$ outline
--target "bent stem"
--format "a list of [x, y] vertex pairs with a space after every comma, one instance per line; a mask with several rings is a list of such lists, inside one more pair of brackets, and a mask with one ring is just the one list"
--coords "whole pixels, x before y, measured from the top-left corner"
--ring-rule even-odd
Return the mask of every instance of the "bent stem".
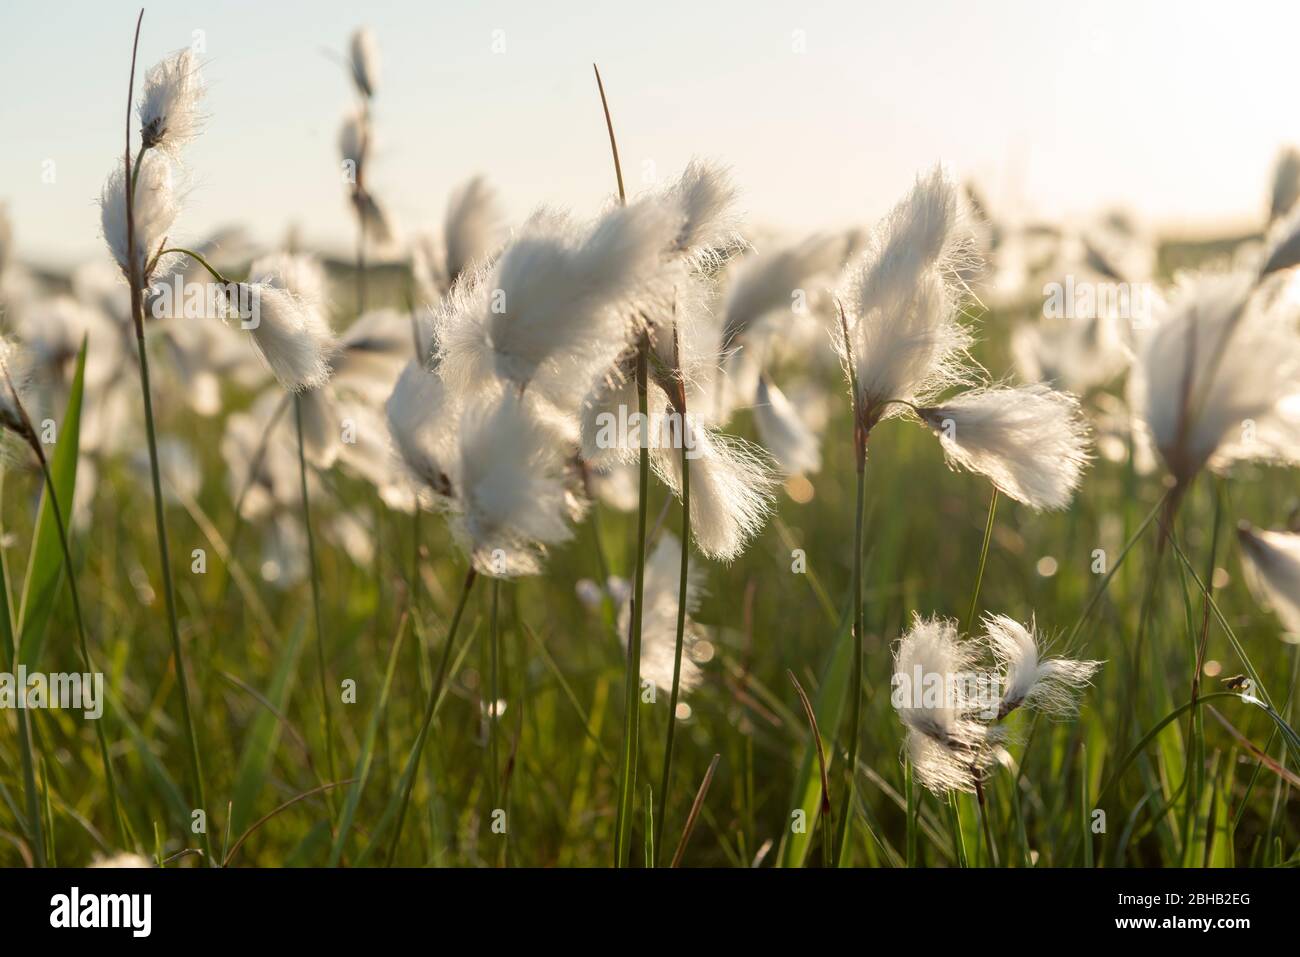
[[[310, 513], [300, 397], [296, 392], [293, 397], [296, 424], [302, 516], [306, 535], [316, 640], [316, 653], [323, 714], [323, 724], [326, 741], [327, 764], [330, 780], [337, 780], [335, 763], [332, 713], [326, 675], [323, 627], [314, 537]], [[327, 790], [326, 798], [332, 820], [335, 814], [332, 794]]]
[[441, 694], [457, 633], [477, 573], [472, 565], [466, 576], [459, 599], [451, 620], [434, 681], [429, 696], [419, 732], [401, 781], [402, 794], [392, 838], [386, 860], [386, 866], [391, 866], [398, 846], [409, 801], [427, 737]]

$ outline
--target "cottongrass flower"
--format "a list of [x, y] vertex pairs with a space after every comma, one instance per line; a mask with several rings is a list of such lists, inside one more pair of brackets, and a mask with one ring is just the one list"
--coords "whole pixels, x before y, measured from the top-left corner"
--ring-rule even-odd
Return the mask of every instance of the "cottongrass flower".
[[555, 439], [530, 412], [526, 402], [508, 391], [497, 397], [479, 396], [466, 407], [460, 419], [459, 458], [452, 481], [457, 493], [457, 506], [451, 520], [453, 535], [466, 551], [476, 571], [493, 577], [508, 578], [539, 573], [547, 546], [571, 540], [569, 493], [560, 475], [562, 463]]
[[1286, 640], [1295, 643], [1300, 642], [1300, 533], [1256, 529], [1243, 522], [1238, 531], [1245, 566], [1249, 573], [1248, 579], [1259, 601], [1274, 612], [1283, 624]]
[[385, 406], [389, 430], [401, 459], [408, 470], [423, 503], [427, 505], [450, 505], [455, 494], [450, 480], [457, 451], [457, 431], [459, 412], [441, 377], [413, 360], [404, 367]]
[[173, 157], [201, 133], [203, 118], [198, 108], [205, 90], [198, 61], [192, 50], [185, 48], [165, 58], [147, 72], [138, 108], [142, 150], [157, 149]]
[[[983, 707], [971, 694], [963, 677], [974, 672], [980, 657], [977, 646], [960, 638], [955, 622], [938, 618], [922, 618], [917, 614], [909, 631], [899, 640], [894, 652], [894, 683], [896, 711], [906, 730], [906, 748], [918, 780], [935, 794], [956, 791], [974, 792], [980, 775], [993, 759], [989, 728], [974, 717]], [[926, 695], [924, 691], [937, 677], [943, 693]]]
[[1300, 151], [1293, 147], [1287, 147], [1279, 154], [1274, 170], [1274, 175], [1270, 199], [1269, 222], [1274, 222], [1291, 211], [1300, 197]]
[[250, 268], [249, 282], [244, 285], [255, 313], [245, 323], [259, 352], [284, 389], [294, 392], [321, 387], [330, 377], [330, 359], [336, 345], [321, 305], [324, 288], [323, 273], [317, 263], [309, 257], [285, 254], [259, 258]]
[[957, 188], [939, 168], [917, 182], [910, 194], [894, 208], [874, 234], [864, 257], [851, 268], [842, 299], [846, 315], [836, 346], [856, 385], [855, 405], [865, 433], [881, 419], [901, 411], [896, 401], [926, 402], [946, 387], [969, 379], [962, 360], [972, 338], [958, 321], [960, 290], [955, 271], [965, 260], [966, 233], [961, 228]]
[[426, 303], [436, 303], [464, 277], [470, 277], [496, 257], [501, 245], [503, 216], [495, 193], [482, 176], [476, 176], [453, 191], [449, 199], [440, 233], [418, 233], [411, 240], [411, 266], [419, 294]]
[[135, 264], [132, 270], [130, 262], [127, 210], [127, 183], [125, 171], [121, 164], [116, 164], [101, 192], [101, 222], [103, 235], [115, 260], [128, 280], [139, 281], [142, 288], [147, 287], [153, 275], [159, 271], [166, 271], [166, 264], [159, 261], [162, 245], [173, 225], [181, 207], [173, 179], [172, 165], [165, 155], [150, 151], [141, 155], [138, 178], [133, 191]]
[[[676, 627], [682, 554], [681, 541], [666, 530], [647, 559], [643, 589], [644, 607], [642, 626], [641, 677], [665, 692], [671, 691], [675, 664]], [[697, 567], [689, 569], [686, 596], [686, 624], [679, 685], [682, 692], [690, 692], [700, 684], [703, 674], [692, 653], [700, 640], [691, 617], [698, 609], [703, 594], [701, 576]], [[618, 618], [618, 630], [625, 647], [628, 639], [631, 611], [630, 592], [625, 594]]]
[[629, 315], [619, 310], [632, 290], [651, 279], [677, 226], [660, 207], [650, 203], [612, 209], [589, 227], [581, 227], [556, 212], [543, 211], [533, 216], [488, 272], [455, 289], [435, 314], [435, 326], [443, 354], [441, 364], [450, 383], [469, 393], [477, 383], [494, 376], [522, 390], [535, 381], [537, 389], [567, 405], [573, 405], [614, 362], [626, 340]]
[[352, 77], [359, 93], [366, 99], [373, 99], [379, 80], [379, 48], [373, 32], [365, 26], [355, 29], [350, 39], [349, 48], [349, 65]]
[[[1027, 627], [1004, 615], [985, 616], [983, 634], [974, 640], [961, 638], [956, 621], [915, 616], [912, 626], [896, 646], [892, 701], [907, 732], [906, 747], [919, 782], [937, 794], [978, 790], [984, 773], [993, 764], [1006, 731], [999, 723], [1016, 708], [1027, 707], [1049, 716], [1068, 717], [1076, 713], [1078, 698], [1104, 662], [1058, 658], [1042, 658], [1035, 624]], [[995, 701], [989, 693], [995, 688], [999, 695]], [[986, 666], [991, 657], [993, 671]]]
[[1087, 427], [1075, 397], [1038, 384], [1019, 387], [997, 386], [971, 390], [941, 404], [916, 410], [919, 416], [938, 436], [949, 463], [986, 476], [999, 491], [1033, 508], [1053, 510], [1066, 508], [1079, 484], [1081, 475], [1089, 460]]
[[1034, 623], [1027, 627], [1004, 615], [989, 615], [984, 618], [985, 638], [1002, 673], [1002, 696], [996, 716], [1000, 719], [1019, 707], [1025, 706], [1051, 716], [1068, 717], [1076, 713], [1079, 696], [1102, 666], [1103, 662], [1062, 658], [1040, 658], [1039, 642]]
[[1179, 495], [1203, 468], [1225, 473], [1236, 462], [1261, 461], [1288, 464], [1300, 463], [1300, 330], [1286, 298], [1255, 295], [1255, 277], [1248, 272], [1210, 273], [1184, 277], [1158, 317], [1155, 327], [1140, 347], [1130, 383], [1132, 401], [1173, 479]]
[[804, 421], [796, 407], [776, 385], [764, 374], [759, 379], [757, 396], [753, 411], [756, 426], [762, 446], [770, 453], [787, 475], [801, 475], [819, 472], [821, 465], [820, 442], [816, 434]]

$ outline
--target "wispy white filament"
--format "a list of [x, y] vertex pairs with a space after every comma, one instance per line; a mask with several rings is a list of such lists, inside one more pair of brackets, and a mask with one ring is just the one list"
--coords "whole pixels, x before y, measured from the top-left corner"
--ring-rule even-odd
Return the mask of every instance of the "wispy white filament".
[[[776, 483], [770, 460], [763, 450], [743, 440], [711, 429], [687, 416], [687, 433], [690, 437], [690, 509], [692, 536], [701, 553], [712, 559], [727, 562], [734, 560], [760, 530], [773, 503]], [[681, 497], [681, 449], [659, 448], [652, 451], [651, 461], [656, 473], [675, 496]]]
[[1066, 717], [1076, 713], [1078, 697], [1103, 664], [1099, 661], [1039, 657], [1039, 646], [1033, 623], [1027, 628], [1009, 617], [1001, 615], [992, 615], [984, 618], [985, 639], [1002, 671], [1002, 697], [998, 711], [998, 718], [1023, 705], [1053, 716]]
[[1086, 426], [1074, 397], [1040, 384], [1021, 387], [988, 387], [964, 393], [939, 406], [919, 409], [920, 418], [938, 435], [950, 464], [987, 476], [1001, 492], [1036, 509], [1060, 509], [1068, 505], [1089, 459]]

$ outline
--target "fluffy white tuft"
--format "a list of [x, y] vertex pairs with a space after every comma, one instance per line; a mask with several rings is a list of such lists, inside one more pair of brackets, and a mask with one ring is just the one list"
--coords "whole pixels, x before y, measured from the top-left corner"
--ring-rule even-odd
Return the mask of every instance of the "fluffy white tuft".
[[757, 398], [752, 412], [761, 442], [787, 475], [815, 474], [821, 467], [820, 440], [803, 420], [795, 407], [780, 389], [764, 375], [759, 380]]
[[1002, 671], [1003, 694], [998, 710], [999, 719], [1023, 704], [1049, 715], [1067, 717], [1076, 713], [1079, 694], [1090, 682], [1103, 662], [1057, 658], [1040, 659], [1038, 641], [1033, 622], [1028, 628], [1003, 614], [984, 617], [985, 638]]
[[961, 230], [957, 189], [939, 168], [919, 180], [908, 197], [901, 201], [877, 229], [863, 258], [852, 267], [842, 296], [849, 326], [847, 344], [841, 332], [837, 338], [842, 361], [852, 360], [861, 405], [871, 421], [897, 413], [898, 407], [883, 404], [892, 399], [927, 401], [943, 388], [968, 378], [961, 361], [971, 338], [958, 321], [959, 291], [956, 269], [963, 264], [966, 231]]
[[330, 377], [330, 361], [335, 348], [334, 339], [322, 309], [323, 273], [318, 263], [310, 257], [291, 255], [266, 256], [251, 264], [249, 287], [255, 314], [246, 324], [259, 351], [282, 386], [292, 392], [321, 387]]
[[450, 476], [456, 453], [456, 429], [458, 411], [452, 398], [438, 375], [411, 360], [402, 371], [385, 406], [389, 430], [400, 457], [419, 486], [430, 491], [437, 501], [448, 499], [453, 495]]
[[939, 406], [917, 410], [921, 418], [939, 437], [950, 464], [987, 476], [1001, 492], [1036, 509], [1061, 509], [1068, 505], [1089, 460], [1087, 427], [1075, 397], [1039, 384], [1021, 387], [992, 387], [968, 391]]
[[1244, 524], [1239, 527], [1239, 537], [1251, 586], [1260, 602], [1270, 608], [1280, 619], [1291, 641], [1300, 642], [1300, 534], [1290, 532], [1262, 530]]
[[[972, 717], [980, 703], [966, 698], [966, 682], [958, 679], [971, 671], [977, 661], [977, 650], [959, 638], [955, 622], [938, 618], [925, 619], [917, 615], [910, 630], [897, 643], [894, 658], [894, 681], [896, 710], [907, 731], [906, 745], [918, 780], [932, 792], [973, 791], [979, 775], [991, 759], [989, 728]], [[923, 683], [938, 681], [951, 692], [931, 700], [915, 698], [918, 675]], [[906, 688], [908, 692], [898, 696], [899, 688]]]
[[138, 108], [143, 148], [160, 150], [174, 157], [201, 132], [203, 120], [199, 107], [205, 89], [197, 58], [191, 50], [187, 48], [172, 54], [152, 67], [146, 74]]
[[[743, 440], [708, 428], [689, 416], [685, 417], [688, 452], [692, 538], [703, 555], [726, 563], [734, 560], [761, 529], [773, 504], [776, 483], [770, 459], [763, 450]], [[681, 497], [681, 449], [659, 448], [652, 451], [651, 460], [656, 473], [675, 496]]]
[[1160, 313], [1154, 328], [1141, 345], [1131, 380], [1132, 403], [1175, 480], [1184, 485], [1205, 467], [1222, 472], [1241, 460], [1300, 463], [1300, 330], [1287, 297], [1252, 296], [1254, 274], [1242, 273], [1204, 273], [1184, 278]]
[[526, 403], [511, 391], [497, 397], [479, 396], [467, 404], [460, 421], [458, 470], [452, 481], [458, 495], [458, 511], [452, 518], [453, 533], [469, 555], [475, 568], [485, 575], [507, 578], [539, 573], [546, 546], [561, 543], [573, 536], [568, 524], [570, 501], [563, 479], [563, 461], [552, 434], [540, 424]]
[[[164, 154], [150, 151], [143, 154], [133, 195], [136, 269], [135, 274], [147, 285], [150, 276], [148, 272], [179, 211], [179, 198], [174, 186], [171, 163]], [[101, 193], [101, 222], [103, 235], [112, 254], [125, 275], [130, 278], [127, 218], [127, 182], [124, 169], [119, 161], [110, 174]]]
[[[644, 580], [644, 612], [642, 618], [642, 634], [641, 677], [665, 692], [671, 691], [676, 653], [676, 627], [682, 555], [681, 541], [666, 531], [647, 559]], [[702, 594], [701, 574], [697, 565], [688, 569], [685, 622], [679, 687], [682, 692], [689, 692], [699, 685], [703, 675], [695, 659], [700, 640], [695, 622], [689, 617], [697, 611]], [[618, 624], [619, 633], [626, 649], [631, 615], [631, 600], [625, 600], [620, 609]]]

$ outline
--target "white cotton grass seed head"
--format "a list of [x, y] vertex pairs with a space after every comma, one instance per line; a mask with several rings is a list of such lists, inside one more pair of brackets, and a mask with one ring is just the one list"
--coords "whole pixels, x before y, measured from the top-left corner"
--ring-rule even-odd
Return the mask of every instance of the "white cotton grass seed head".
[[[647, 558], [643, 588], [644, 606], [641, 629], [642, 652], [640, 673], [643, 680], [651, 682], [662, 691], [671, 691], [676, 653], [676, 630], [682, 551], [680, 539], [665, 531]], [[697, 565], [688, 568], [688, 578], [680, 680], [680, 690], [687, 694], [698, 686], [703, 676], [699, 665], [693, 660], [692, 653], [699, 640], [696, 623], [690, 617], [697, 611], [702, 595], [702, 575]], [[631, 603], [629, 594], [621, 604], [617, 629], [625, 647], [629, 636]]]
[[1103, 662], [1062, 658], [1041, 658], [1038, 636], [1033, 622], [1027, 627], [1003, 614], [984, 617], [985, 639], [1001, 671], [1002, 696], [998, 709], [998, 718], [1004, 717], [1018, 707], [1027, 706], [1047, 715], [1068, 718], [1077, 712], [1079, 696], [1102, 666]]
[[1223, 473], [1240, 461], [1260, 461], [1284, 464], [1300, 463], [1300, 324], [1287, 297], [1255, 296], [1253, 272], [1205, 272], [1183, 277], [1140, 345], [1130, 381], [1131, 400], [1150, 439], [1178, 486], [1184, 486], [1204, 468]]
[[[154, 262], [180, 210], [180, 201], [173, 180], [172, 164], [164, 154], [150, 150], [143, 154], [133, 195], [135, 254], [134, 276], [146, 286], [153, 272], [166, 271], [165, 264]], [[114, 166], [101, 192], [101, 223], [103, 235], [114, 258], [125, 276], [131, 277], [127, 212], [127, 179], [120, 159]]]
[[755, 404], [752, 411], [761, 444], [773, 457], [784, 473], [791, 476], [817, 473], [821, 467], [820, 442], [816, 434], [803, 420], [798, 410], [778, 387], [765, 376], [760, 376]]
[[722, 351], [726, 353], [739, 344], [761, 348], [762, 342], [756, 334], [759, 329], [769, 334], [780, 331], [781, 323], [764, 321], [783, 312], [788, 320], [798, 292], [802, 290], [806, 299], [811, 298], [817, 284], [828, 278], [841, 266], [846, 240], [844, 234], [818, 234], [771, 252], [758, 252], [741, 260], [728, 287], [722, 307]]
[[137, 112], [141, 126], [142, 148], [157, 149], [175, 158], [185, 146], [200, 134], [204, 118], [200, 111], [200, 104], [205, 89], [197, 56], [187, 47], [172, 54], [153, 66], [146, 74]]
[[[687, 443], [690, 490], [690, 510], [692, 541], [704, 556], [717, 561], [729, 562], [737, 558], [762, 528], [775, 500], [775, 489], [778, 483], [770, 457], [760, 448], [739, 438], [710, 429], [688, 415], [683, 442]], [[651, 463], [656, 473], [675, 496], [681, 497], [682, 449], [660, 447], [652, 450]]]
[[[979, 775], [991, 759], [989, 728], [973, 718], [980, 705], [967, 697], [966, 683], [959, 678], [973, 671], [978, 661], [978, 651], [959, 637], [956, 622], [939, 618], [924, 618], [915, 615], [911, 629], [897, 643], [894, 656], [893, 694], [897, 713], [907, 732], [906, 747], [918, 780], [932, 792], [973, 791]], [[926, 688], [941, 687], [941, 693], [926, 694]]]
[[701, 265], [713, 265], [718, 257], [724, 256], [738, 247], [736, 203], [738, 191], [727, 168], [706, 161], [691, 160], [679, 178], [663, 193], [663, 200], [676, 209], [679, 216], [679, 226], [669, 252], [688, 257]]
[[449, 200], [444, 220], [443, 233], [445, 252], [443, 271], [446, 284], [450, 285], [477, 264], [488, 262], [496, 253], [501, 241], [503, 215], [496, 195], [483, 176], [475, 176], [454, 191]]
[[934, 407], [918, 409], [918, 416], [937, 434], [950, 465], [986, 476], [1002, 493], [1037, 510], [1057, 510], [1067, 507], [1089, 462], [1088, 429], [1076, 398], [1041, 384], [1017, 387], [997, 386], [972, 390]]
[[454, 493], [451, 482], [452, 463], [457, 455], [456, 432], [459, 410], [439, 376], [413, 360], [402, 371], [385, 406], [388, 427], [396, 449], [420, 491], [431, 495], [435, 504], [446, 502]]
[[1300, 533], [1257, 529], [1243, 522], [1238, 531], [1248, 581], [1259, 602], [1275, 613], [1285, 629], [1284, 639], [1292, 643], [1300, 643]]
[[261, 258], [252, 264], [247, 288], [253, 316], [240, 324], [248, 329], [258, 350], [284, 389], [293, 392], [322, 387], [331, 375], [330, 361], [335, 349], [335, 342], [323, 309], [324, 284], [323, 273], [317, 261], [308, 256], [283, 254]]
[[841, 330], [836, 339], [842, 362], [852, 361], [860, 403], [868, 428], [878, 420], [901, 412], [898, 405], [886, 405], [891, 400], [927, 401], [944, 388], [969, 379], [964, 353], [972, 338], [958, 321], [961, 288], [956, 273], [969, 257], [965, 247], [967, 234], [961, 227], [957, 188], [940, 168], [916, 182], [914, 187], [876, 229], [862, 258], [850, 265], [840, 299], [846, 314], [847, 344]]
[[349, 49], [349, 64], [353, 80], [359, 93], [367, 99], [373, 98], [379, 83], [380, 58], [377, 40], [370, 28], [364, 26], [355, 30], [350, 38]]
[[577, 227], [565, 217], [547, 210], [535, 215], [495, 262], [472, 283], [460, 284], [439, 307], [434, 319], [442, 349], [439, 361], [450, 382], [469, 392], [486, 377], [496, 377], [522, 390], [540, 378], [539, 387], [574, 408], [596, 378], [610, 368], [626, 343], [629, 316], [624, 310], [635, 291], [652, 276], [677, 226], [661, 205], [638, 204], [609, 211], [588, 228]]
[[539, 573], [547, 547], [571, 539], [569, 500], [564, 480], [562, 454], [550, 433], [539, 424], [526, 402], [510, 389], [496, 396], [478, 396], [468, 402], [460, 418], [458, 471], [451, 480], [457, 491], [457, 511], [452, 518], [453, 533], [479, 572], [499, 579]]

